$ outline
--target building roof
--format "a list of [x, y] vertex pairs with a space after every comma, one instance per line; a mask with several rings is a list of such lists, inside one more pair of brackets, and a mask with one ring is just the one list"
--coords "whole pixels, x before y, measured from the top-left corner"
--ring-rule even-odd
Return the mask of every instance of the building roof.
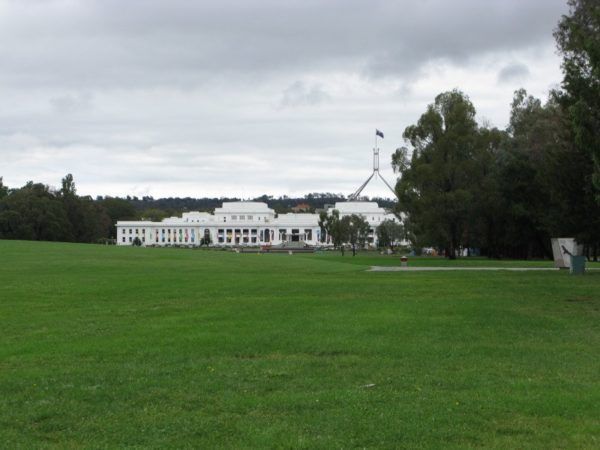
[[220, 208], [215, 208], [215, 214], [221, 214], [228, 213], [226, 214], [237, 213], [255, 213], [270, 214], [274, 214], [274, 210], [268, 207], [267, 203], [260, 202], [242, 201], [237, 202], [223, 202], [222, 207]]
[[345, 202], [336, 202], [334, 209], [338, 210], [342, 214], [362, 214], [381, 213], [385, 213], [385, 210], [378, 205], [377, 202], [357, 201], [349, 201]]

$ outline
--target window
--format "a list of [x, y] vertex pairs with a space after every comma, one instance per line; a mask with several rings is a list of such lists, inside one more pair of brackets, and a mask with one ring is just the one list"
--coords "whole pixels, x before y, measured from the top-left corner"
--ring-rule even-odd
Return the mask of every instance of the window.
[[248, 221], [253, 220], [253, 216], [252, 215], [248, 215], [247, 218]]
[[132, 234], [132, 229], [129, 229], [129, 234]]
[[145, 234], [145, 229], [142, 229], [142, 234]]
[[139, 229], [135, 229], [135, 234], [138, 235], [139, 233]]
[[237, 215], [232, 215], [231, 218], [233, 220], [237, 220]]
[[122, 242], [126, 242], [126, 239], [124, 235], [122, 238]]
[[242, 214], [239, 218], [239, 220], [245, 220], [245, 216], [243, 215]]
[[132, 237], [129, 237], [129, 241], [131, 244], [132, 240]]
[[142, 242], [146, 243], [145, 242], [145, 237], [142, 237]]

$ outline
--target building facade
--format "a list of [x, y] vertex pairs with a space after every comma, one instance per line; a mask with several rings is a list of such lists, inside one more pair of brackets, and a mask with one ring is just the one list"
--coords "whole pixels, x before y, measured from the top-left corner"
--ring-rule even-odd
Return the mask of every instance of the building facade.
[[[160, 222], [143, 221], [117, 221], [117, 245], [132, 245], [137, 237], [142, 246], [198, 246], [207, 241], [213, 246], [250, 246], [283, 245], [291, 242], [313, 246], [331, 243], [329, 237], [321, 234], [318, 214], [304, 213], [277, 214], [263, 202], [224, 202], [220, 208], [216, 208], [213, 214], [202, 212], [184, 212], [181, 217], [172, 217], [164, 219]], [[334, 209], [339, 211], [341, 217], [353, 214], [362, 215], [370, 226], [369, 242], [376, 245], [376, 230], [378, 225], [386, 219], [398, 221], [395, 215], [388, 213], [375, 202], [339, 202], [328, 209], [329, 214]]]

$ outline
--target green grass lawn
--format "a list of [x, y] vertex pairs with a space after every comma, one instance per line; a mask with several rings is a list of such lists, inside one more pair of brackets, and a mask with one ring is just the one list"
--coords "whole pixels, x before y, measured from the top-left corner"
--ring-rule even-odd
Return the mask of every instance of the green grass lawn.
[[[398, 264], [397, 259], [374, 254], [342, 257], [336, 254], [290, 255], [235, 254], [231, 252], [109, 247], [86, 245], [0, 241], [0, 445], [4, 448], [121, 448], [126, 447], [221, 448], [466, 448], [599, 448], [600, 440], [600, 270], [576, 278], [565, 272], [365, 272], [369, 265]], [[502, 262], [506, 265], [552, 266], [551, 262]], [[483, 259], [441, 264], [494, 264]], [[411, 264], [433, 264], [434, 259], [414, 259]]]

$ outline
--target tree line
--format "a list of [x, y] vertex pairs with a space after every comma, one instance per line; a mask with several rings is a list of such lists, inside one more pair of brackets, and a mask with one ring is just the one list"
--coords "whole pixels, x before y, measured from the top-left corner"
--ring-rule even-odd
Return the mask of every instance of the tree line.
[[0, 238], [13, 239], [78, 242], [95, 242], [114, 236], [113, 223], [119, 218], [135, 218], [135, 211], [125, 200], [107, 198], [97, 202], [88, 196], [77, 196], [73, 175], [69, 174], [62, 179], [61, 189], [54, 189], [41, 183], [28, 182], [25, 186], [17, 189], [10, 189], [4, 185], [0, 176]]
[[[319, 215], [319, 220], [318, 224], [321, 229], [321, 242], [325, 242], [328, 235], [332, 245], [341, 251], [342, 256], [344, 256], [345, 250], [345, 246], [349, 245], [352, 251], [352, 255], [355, 256], [357, 250], [365, 247], [371, 236], [371, 227], [367, 220], [362, 215], [352, 214], [341, 217], [338, 210], [334, 209], [330, 213], [326, 211], [321, 211]], [[389, 248], [394, 251], [394, 246], [406, 239], [405, 229], [400, 223], [393, 220], [386, 219], [377, 226], [375, 234], [376, 241], [379, 248]]]
[[550, 237], [570, 236], [585, 244], [587, 255], [597, 259], [600, 242], [600, 7], [596, 0], [570, 0], [570, 14], [563, 17], [555, 32], [558, 49], [562, 53], [564, 78], [561, 89], [551, 91], [545, 103], [529, 95], [523, 89], [516, 91], [512, 103], [508, 128], [503, 130], [476, 123], [475, 108], [463, 91], [455, 90], [439, 94], [415, 124], [406, 128], [402, 135], [411, 148], [399, 148], [393, 156], [393, 164], [400, 176], [396, 186], [399, 212], [407, 214], [405, 228], [415, 247], [434, 246], [453, 259], [461, 249], [477, 248], [490, 257], [551, 257]]

